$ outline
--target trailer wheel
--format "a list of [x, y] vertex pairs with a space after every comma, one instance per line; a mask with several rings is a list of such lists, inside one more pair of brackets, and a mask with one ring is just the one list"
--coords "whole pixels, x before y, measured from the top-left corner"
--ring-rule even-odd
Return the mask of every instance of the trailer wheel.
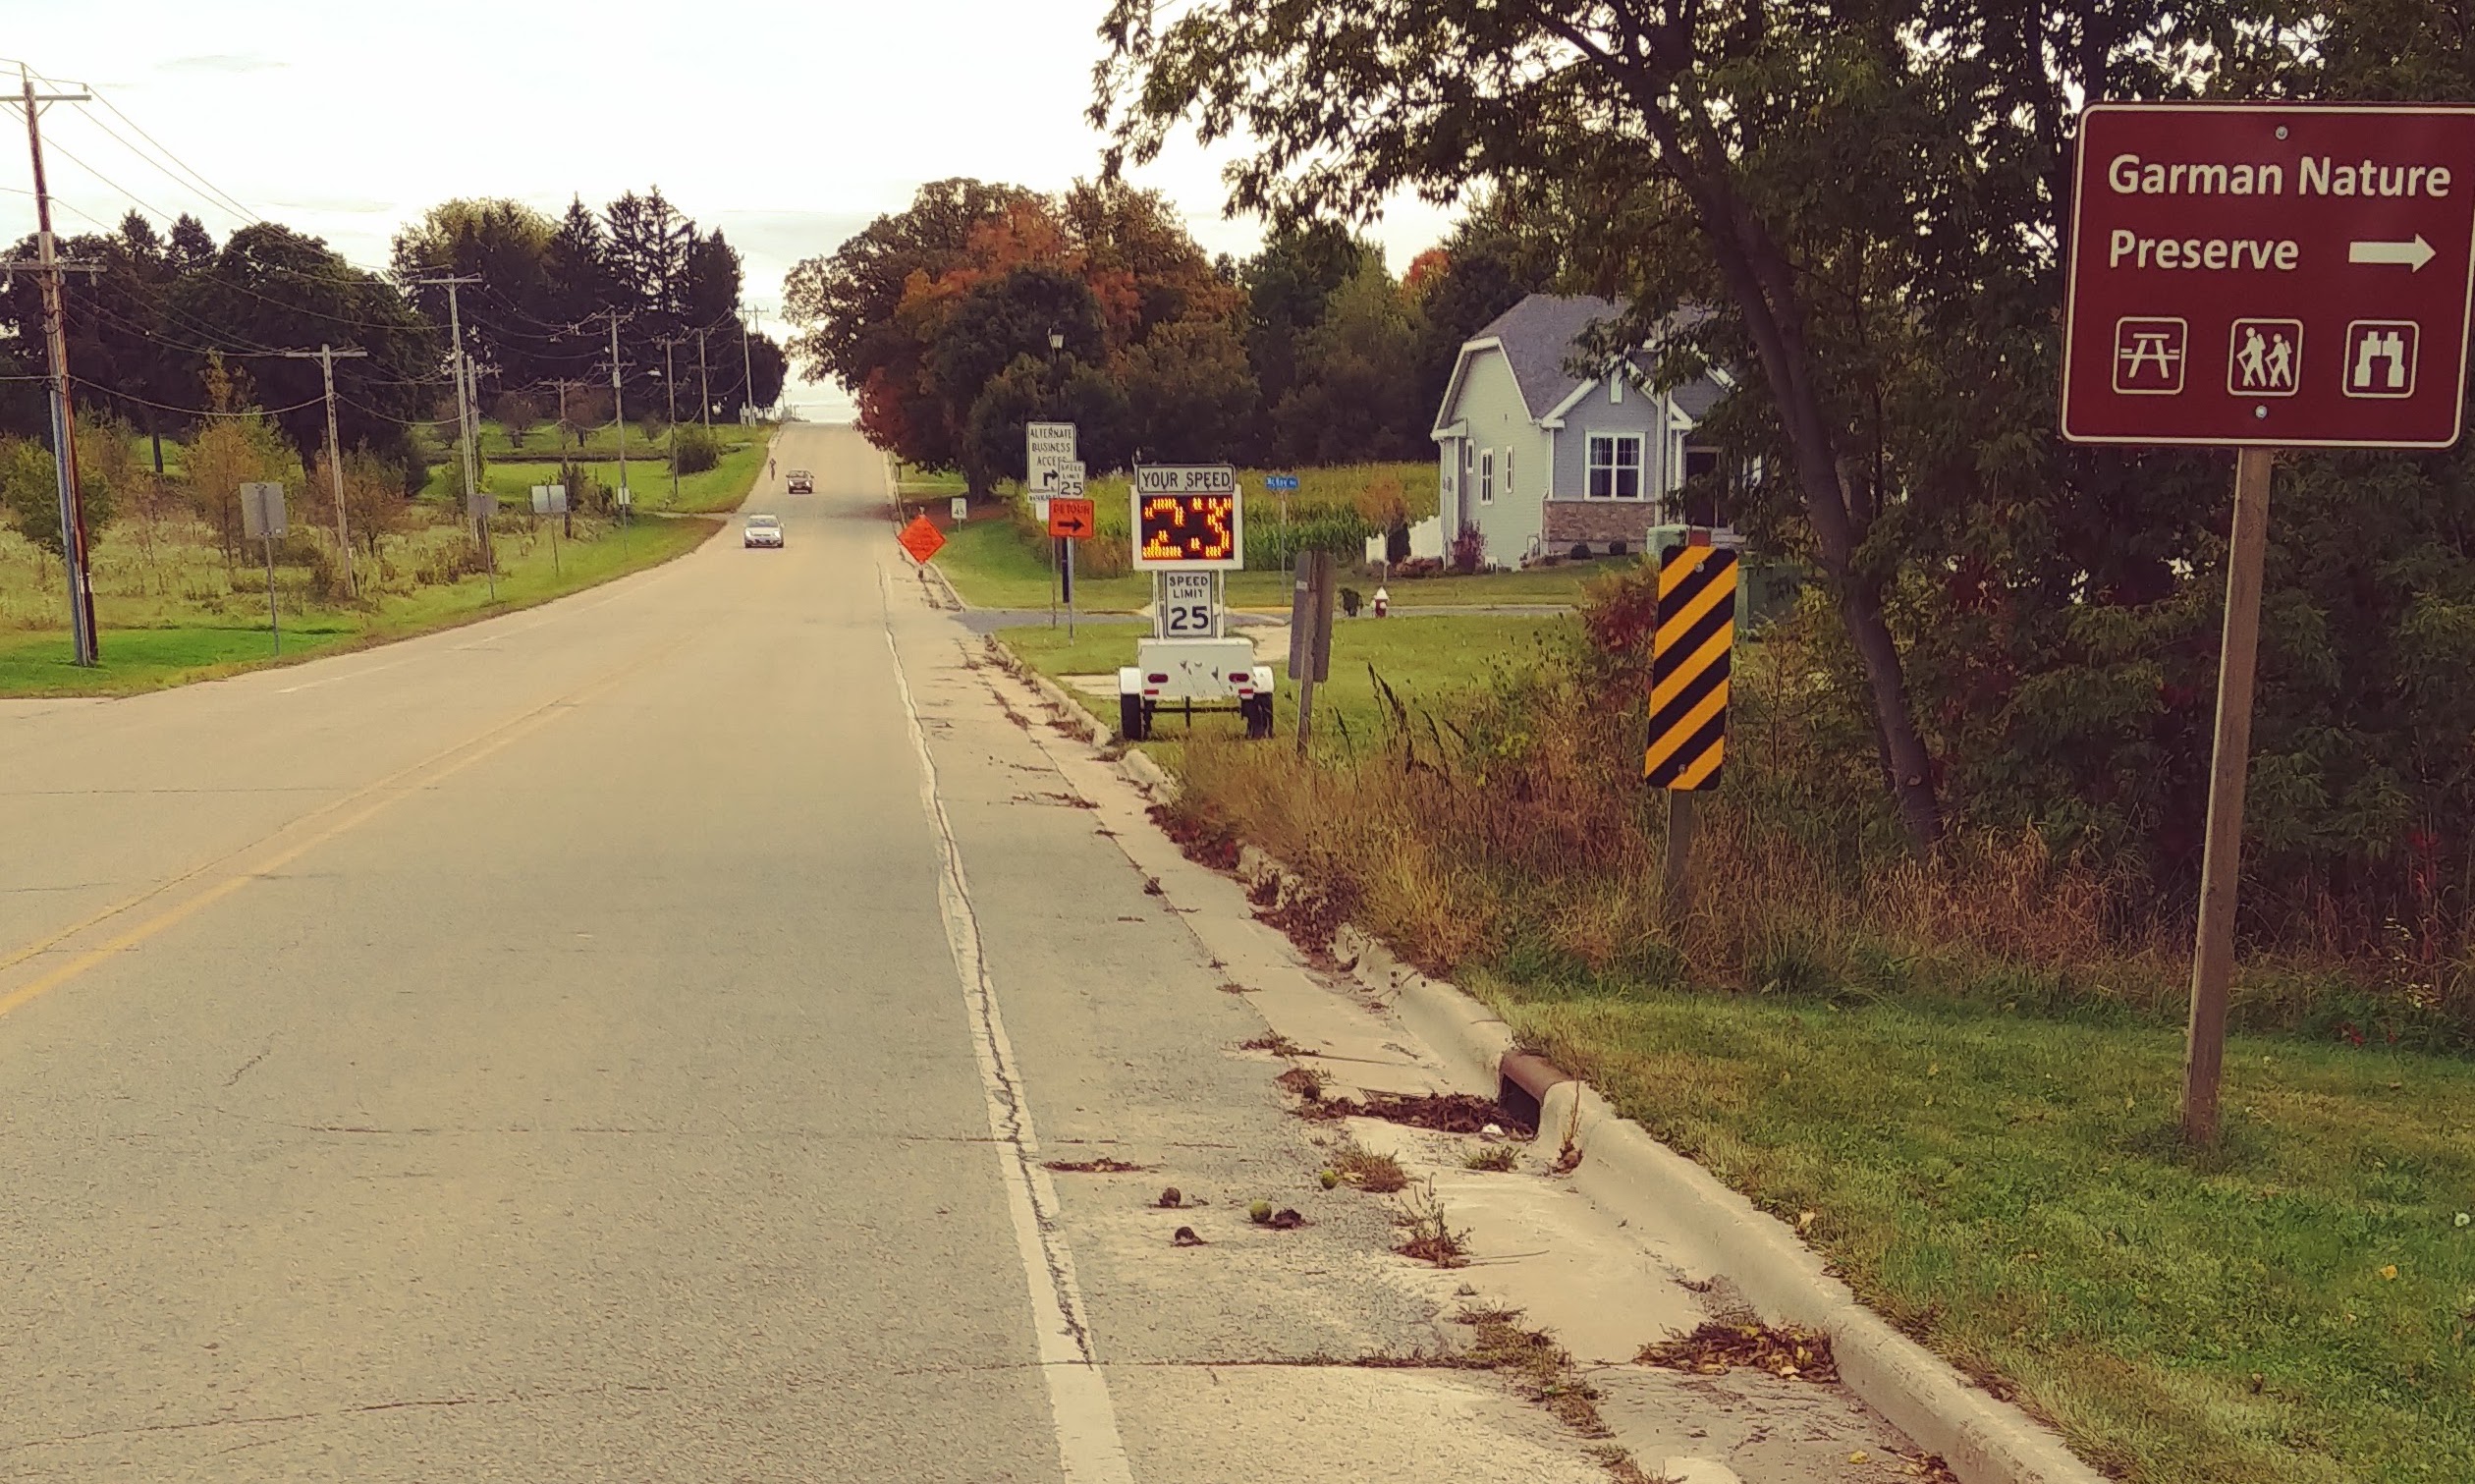
[[1121, 733], [1124, 741], [1133, 742], [1147, 740], [1149, 733], [1149, 709], [1138, 694], [1121, 693]]
[[1269, 739], [1273, 734], [1274, 728], [1273, 696], [1259, 695], [1246, 698], [1241, 705], [1247, 737], [1253, 740]]

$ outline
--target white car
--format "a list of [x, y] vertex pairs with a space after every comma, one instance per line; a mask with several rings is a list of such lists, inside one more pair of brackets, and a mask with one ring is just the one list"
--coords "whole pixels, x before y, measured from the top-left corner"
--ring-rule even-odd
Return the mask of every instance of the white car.
[[743, 527], [743, 548], [763, 547], [781, 548], [785, 542], [779, 518], [771, 515], [752, 515], [746, 518]]
[[792, 495], [812, 494], [814, 490], [813, 478], [810, 471], [803, 469], [796, 469], [790, 472], [788, 482], [788, 492]]

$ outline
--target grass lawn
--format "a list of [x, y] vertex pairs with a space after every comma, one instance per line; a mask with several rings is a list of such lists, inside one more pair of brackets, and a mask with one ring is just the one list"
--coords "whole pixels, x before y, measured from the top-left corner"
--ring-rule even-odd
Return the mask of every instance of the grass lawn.
[[[1051, 578], [1043, 553], [1020, 537], [1015, 525], [999, 512], [981, 506], [969, 523], [948, 531], [948, 544], [935, 560], [967, 603], [982, 608], [1046, 609]], [[1598, 576], [1636, 565], [1638, 558], [1621, 558], [1479, 576], [1393, 579], [1385, 584], [1396, 609], [1433, 606], [1571, 604], [1578, 601], [1583, 586]], [[1130, 573], [1116, 577], [1077, 579], [1078, 607], [1091, 612], [1133, 612], [1151, 602], [1152, 586], [1148, 574]], [[1227, 590], [1233, 607], [1285, 613], [1290, 603], [1289, 578], [1284, 571], [1231, 573]], [[1359, 570], [1342, 579], [1371, 600], [1377, 581]], [[942, 527], [945, 514], [932, 502], [923, 508]], [[906, 503], [917, 503], [907, 488]]]
[[[1624, 557], [1479, 575], [1392, 579], [1385, 585], [1396, 610], [1430, 606], [1572, 604], [1578, 602], [1586, 583], [1602, 576], [1638, 567], [1642, 558]], [[1371, 594], [1371, 579], [1361, 579], [1358, 585]]]
[[[681, 476], [676, 500], [672, 494], [672, 476], [658, 447], [649, 449], [632, 435], [627, 466], [628, 481], [639, 512], [716, 513], [732, 509], [743, 499], [764, 465], [767, 429], [732, 428], [715, 430], [733, 442], [715, 468]], [[531, 486], [556, 481], [561, 467], [555, 458], [521, 459], [499, 454], [484, 465], [481, 484], [503, 503], [527, 508]], [[461, 499], [461, 468], [452, 455], [432, 466], [421, 497], [451, 503]], [[617, 488], [621, 469], [615, 458], [586, 461], [584, 467], [607, 488]], [[546, 455], [549, 440], [536, 434], [534, 441]], [[612, 452], [607, 440], [598, 440], [593, 449]]]
[[1850, 1006], [1639, 989], [1531, 964], [1518, 981], [1481, 974], [1468, 980], [1531, 1042], [1592, 1080], [1629, 1115], [1804, 1232], [1869, 1302], [1972, 1374], [2000, 1377], [2110, 1475], [2160, 1484], [2475, 1479], [2475, 1065], [2412, 1054], [2240, 1036], [2228, 1049], [2226, 1147], [2203, 1159], [2182, 1152], [2174, 1129], [2182, 1039], [2170, 1027], [2057, 1022], [1966, 1007]]
[[[273, 659], [273, 639], [263, 622], [254, 628], [201, 626], [155, 630], [105, 630], [101, 636], [102, 664], [93, 671], [75, 666], [72, 640], [65, 632], [0, 634], [0, 696], [33, 696], [138, 692], [211, 674], [231, 673]], [[358, 636], [355, 626], [326, 617], [309, 619], [300, 630], [287, 625], [282, 636], [286, 660], [331, 649]]]
[[592, 522], [593, 539], [560, 541], [554, 553], [547, 526], [526, 530], [511, 521], [498, 532], [496, 599], [484, 575], [386, 593], [373, 610], [306, 606], [287, 572], [283, 602], [283, 649], [279, 660], [264, 622], [263, 596], [248, 593], [246, 578], [219, 613], [136, 627], [115, 627], [110, 609], [104, 605], [100, 666], [84, 671], [71, 663], [71, 640], [63, 629], [0, 632], [0, 696], [126, 695], [404, 637], [535, 605], [674, 558], [698, 545], [722, 523], [700, 517], [643, 517], [626, 531]]
[[[1525, 664], [1568, 619], [1547, 617], [1440, 616], [1336, 621], [1330, 680], [1316, 687], [1315, 730], [1322, 746], [1340, 751], [1361, 744], [1381, 727], [1385, 712], [1375, 685], [1378, 676], [1415, 716], [1458, 688], [1484, 683], [1493, 667]], [[1133, 662], [1137, 640], [1149, 632], [1144, 625], [1119, 624], [1085, 626], [1069, 644], [1063, 627], [1031, 626], [1001, 630], [996, 636], [1022, 660], [1051, 677], [1109, 673]], [[1283, 652], [1263, 658], [1276, 672], [1276, 734], [1294, 738], [1296, 687], [1287, 677]], [[1242, 730], [1234, 712], [1198, 713], [1194, 726], [1238, 735]], [[1165, 710], [1157, 716], [1160, 742], [1173, 744], [1185, 734], [1181, 714]], [[1078, 696], [1095, 715], [1114, 729], [1119, 719], [1114, 697]]]

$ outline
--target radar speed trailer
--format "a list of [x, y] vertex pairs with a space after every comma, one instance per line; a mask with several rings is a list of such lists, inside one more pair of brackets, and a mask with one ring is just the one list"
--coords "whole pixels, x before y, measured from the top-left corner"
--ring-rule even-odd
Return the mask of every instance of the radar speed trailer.
[[1234, 706], [1244, 719], [1249, 738], [1266, 738], [1272, 733], [1274, 685], [1272, 668], [1255, 664], [1252, 642], [1227, 632], [1223, 574], [1243, 568], [1242, 511], [1233, 467], [1219, 465], [1137, 467], [1131, 492], [1133, 566], [1154, 575], [1154, 634], [1138, 641], [1136, 665], [1119, 670], [1122, 733], [1128, 742], [1149, 738], [1155, 711], [1164, 703], [1181, 705], [1189, 717], [1196, 707]]

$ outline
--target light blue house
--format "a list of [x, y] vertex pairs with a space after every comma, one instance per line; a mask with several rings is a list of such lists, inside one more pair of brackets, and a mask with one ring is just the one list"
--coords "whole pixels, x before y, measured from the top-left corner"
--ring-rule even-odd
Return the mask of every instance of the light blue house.
[[1568, 370], [1590, 326], [1619, 318], [1624, 305], [1600, 298], [1532, 295], [1504, 313], [1461, 347], [1432, 430], [1440, 455], [1440, 520], [1416, 546], [1447, 545], [1463, 526], [1474, 526], [1484, 537], [1484, 563], [1509, 568], [1548, 555], [1604, 555], [1617, 547], [1638, 553], [1655, 526], [1716, 523], [1710, 510], [1685, 510], [1678, 498], [1687, 478], [1716, 467], [1717, 455], [1694, 439], [1694, 429], [1728, 389], [1724, 379], [1704, 378], [1661, 393], [1651, 389], [1649, 352], [1639, 350], [1585, 376]]

